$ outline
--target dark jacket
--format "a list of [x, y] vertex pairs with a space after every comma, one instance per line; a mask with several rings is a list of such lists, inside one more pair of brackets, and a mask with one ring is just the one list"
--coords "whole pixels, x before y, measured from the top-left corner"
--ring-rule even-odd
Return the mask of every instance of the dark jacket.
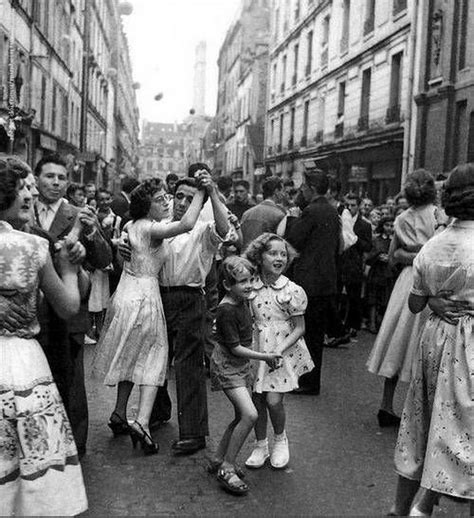
[[294, 264], [293, 277], [294, 282], [300, 285], [309, 297], [336, 295], [337, 291], [337, 278], [336, 261], [339, 253], [341, 229], [341, 221], [336, 209], [330, 205], [325, 196], [319, 196], [312, 200], [304, 210], [300, 218], [288, 218], [286, 237], [291, 244], [296, 248], [300, 255]]
[[341, 276], [342, 282], [350, 284], [357, 283], [361, 283], [363, 279], [363, 263], [364, 253], [370, 252], [372, 248], [372, 229], [370, 224], [359, 214], [358, 218], [354, 224], [354, 232], [358, 238], [357, 242], [343, 253], [341, 259]]
[[115, 196], [111, 204], [111, 208], [113, 212], [123, 219], [128, 213], [130, 204], [129, 202], [122, 193]]

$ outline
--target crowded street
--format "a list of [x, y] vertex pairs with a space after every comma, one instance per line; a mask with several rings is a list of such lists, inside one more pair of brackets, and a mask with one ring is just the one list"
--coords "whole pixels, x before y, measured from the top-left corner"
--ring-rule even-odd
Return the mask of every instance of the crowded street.
[[[259, 516], [263, 517], [306, 516], [384, 516], [392, 503], [396, 475], [393, 469], [393, 450], [397, 434], [395, 429], [379, 429], [375, 415], [382, 382], [367, 372], [365, 365], [373, 340], [372, 334], [363, 333], [360, 338], [337, 350], [325, 349], [324, 388], [320, 397], [289, 395], [287, 404], [289, 419], [288, 433], [292, 446], [290, 465], [283, 471], [274, 470], [268, 465], [262, 470], [246, 470], [246, 478], [253, 489], [250, 495], [237, 499], [225, 493], [207, 471], [206, 450], [190, 456], [176, 456], [172, 454], [170, 445], [177, 428], [176, 409], [170, 422], [161, 426], [153, 435], [160, 444], [160, 451], [156, 457], [146, 458], [132, 449], [129, 437], [114, 438], [105, 423], [114, 403], [114, 390], [103, 390], [101, 385], [93, 382], [87, 377], [88, 397], [91, 404], [89, 449], [82, 462], [85, 475], [90, 507], [85, 516]], [[210, 393], [209, 402], [211, 424], [208, 451], [215, 449], [220, 430], [220, 423], [230, 419], [230, 411], [222, 393]], [[469, 516], [469, 506], [443, 497], [433, 516]], [[400, 387], [395, 403], [397, 410], [402, 406], [406, 385]], [[94, 346], [87, 346], [85, 364], [90, 367]], [[237, 461], [242, 463], [251, 450], [248, 443]], [[136, 409], [135, 398], [131, 408], [131, 416]]]

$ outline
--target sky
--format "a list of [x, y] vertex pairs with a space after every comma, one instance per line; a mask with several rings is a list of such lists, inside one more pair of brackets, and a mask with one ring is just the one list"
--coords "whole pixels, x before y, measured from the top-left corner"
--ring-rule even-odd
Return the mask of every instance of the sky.
[[[130, 48], [134, 76], [134, 80], [140, 84], [137, 94], [141, 120], [160, 122], [173, 122], [182, 120], [188, 115], [193, 103], [193, 87], [195, 48], [199, 41], [203, 40], [207, 41], [207, 59], [206, 114], [215, 115], [218, 76], [217, 61], [219, 50], [228, 28], [238, 13], [240, 0], [132, 0], [133, 11], [131, 15], [122, 17]], [[159, 101], [155, 101], [154, 96], [162, 91], [164, 97]]]

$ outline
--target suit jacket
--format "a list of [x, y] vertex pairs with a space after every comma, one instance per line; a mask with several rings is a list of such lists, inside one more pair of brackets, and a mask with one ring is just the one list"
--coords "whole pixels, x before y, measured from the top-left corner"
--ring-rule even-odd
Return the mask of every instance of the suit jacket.
[[112, 211], [123, 219], [128, 213], [130, 203], [121, 192], [119, 195], [115, 196], [111, 204]]
[[358, 237], [357, 242], [343, 253], [341, 259], [341, 278], [343, 283], [361, 283], [363, 279], [363, 265], [364, 253], [370, 252], [372, 248], [372, 229], [370, 224], [359, 214], [354, 225], [354, 232]]
[[291, 244], [296, 248], [300, 255], [295, 261], [293, 273], [293, 280], [303, 288], [309, 297], [336, 295], [337, 291], [337, 273], [336, 262], [339, 252], [341, 228], [340, 219], [336, 209], [330, 205], [325, 196], [319, 196], [312, 200], [308, 206], [304, 209], [300, 218], [288, 218], [286, 237]]

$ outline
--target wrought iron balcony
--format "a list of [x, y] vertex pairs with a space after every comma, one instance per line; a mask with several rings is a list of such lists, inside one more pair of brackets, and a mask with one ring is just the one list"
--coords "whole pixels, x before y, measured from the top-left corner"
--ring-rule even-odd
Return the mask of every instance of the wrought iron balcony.
[[374, 31], [374, 17], [372, 17], [367, 19], [366, 19], [364, 23], [363, 34], [364, 36]]
[[335, 130], [334, 132], [335, 138], [342, 138], [344, 134], [344, 122], [341, 122], [335, 125]]
[[307, 135], [303, 135], [300, 142], [301, 147], [306, 147], [307, 145]]
[[358, 131], [364, 131], [368, 130], [369, 124], [369, 116], [367, 115], [365, 116], [363, 116], [358, 119], [358, 127], [357, 125]]
[[399, 104], [397, 105], [391, 106], [387, 109], [386, 114], [385, 120], [386, 124], [394, 123], [396, 122], [400, 122], [401, 120], [401, 113], [400, 106]]

